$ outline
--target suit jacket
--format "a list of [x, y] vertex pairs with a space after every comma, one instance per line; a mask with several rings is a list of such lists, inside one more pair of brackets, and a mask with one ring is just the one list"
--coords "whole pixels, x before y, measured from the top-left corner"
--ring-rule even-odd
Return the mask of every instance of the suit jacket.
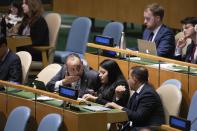
[[[89, 93], [89, 89], [93, 89], [96, 92], [100, 86], [100, 79], [98, 74], [99, 73], [93, 70], [89, 70], [85, 68], [84, 67], [83, 75], [81, 77], [81, 81], [79, 87], [80, 85], [79, 97], [82, 97], [84, 94]], [[67, 72], [65, 67], [63, 66], [61, 70], [57, 73], [57, 75], [52, 78], [47, 84], [46, 86], [49, 91], [54, 91], [54, 87], [56, 82], [61, 80], [65, 78], [65, 75], [69, 75], [65, 73]]]
[[[186, 62], [190, 62], [191, 61], [191, 57], [193, 50], [194, 47], [195, 49], [195, 45], [193, 41], [192, 43], [188, 45], [185, 56], [183, 56], [183, 60]], [[197, 59], [193, 62], [196, 64], [197, 64]]]
[[160, 125], [164, 123], [164, 112], [162, 104], [159, 96], [156, 92], [149, 84], [145, 84], [140, 92], [136, 97], [134, 100], [132, 97], [131, 97], [127, 106], [127, 108], [123, 108], [123, 110], [127, 112], [129, 120], [133, 122], [133, 127], [142, 127], [154, 125]]
[[[178, 60], [179, 60], [191, 63], [191, 57], [193, 50], [193, 49], [195, 46], [194, 42], [192, 40], [192, 43], [188, 45], [186, 52], [186, 54], [182, 56], [182, 55], [175, 56], [175, 59]], [[193, 62], [196, 64], [197, 64], [197, 59]]]
[[[157, 34], [154, 40], [154, 41], [156, 44], [157, 52], [158, 56], [170, 58], [173, 58], [175, 49], [175, 38], [172, 30], [167, 27], [164, 25], [162, 25]], [[149, 37], [151, 33], [151, 31], [147, 29], [146, 28], [143, 34], [143, 38], [144, 40], [148, 40]]]
[[[25, 51], [29, 52], [32, 56], [32, 60], [35, 61], [41, 61], [42, 59], [42, 57], [41, 52], [33, 48], [32, 46], [48, 46], [49, 44], [49, 30], [47, 24], [45, 20], [41, 15], [40, 17], [38, 17], [35, 21], [30, 27], [30, 36], [32, 41], [32, 45], [23, 46], [21, 47], [17, 47], [17, 51]], [[23, 30], [26, 26], [25, 22], [24, 24], [22, 23], [18, 33], [21, 35], [22, 35]]]
[[2, 80], [14, 82], [19, 83], [23, 82], [22, 81], [22, 68], [20, 58], [14, 53], [10, 51], [9, 51], [7, 55], [3, 61], [0, 61], [0, 79]]

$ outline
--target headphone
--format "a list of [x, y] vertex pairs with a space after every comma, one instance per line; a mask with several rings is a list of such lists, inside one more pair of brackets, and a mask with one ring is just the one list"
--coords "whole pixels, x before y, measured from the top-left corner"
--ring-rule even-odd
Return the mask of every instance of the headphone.
[[197, 32], [197, 23], [194, 28], [195, 32]]

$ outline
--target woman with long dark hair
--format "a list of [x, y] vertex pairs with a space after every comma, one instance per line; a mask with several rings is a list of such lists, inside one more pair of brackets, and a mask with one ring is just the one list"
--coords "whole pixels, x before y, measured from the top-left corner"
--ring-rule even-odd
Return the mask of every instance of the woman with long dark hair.
[[[124, 106], [127, 105], [127, 102], [129, 98], [129, 88], [127, 82], [122, 73], [118, 65], [114, 60], [106, 59], [100, 63], [99, 71], [99, 75], [102, 85], [97, 93], [97, 95], [95, 96], [89, 94], [85, 94], [83, 97], [84, 99], [98, 103], [103, 105], [109, 102], [116, 102], [116, 103]], [[117, 96], [115, 92], [115, 91], [119, 86], [123, 86], [125, 89], [125, 90], [121, 96]]]
[[28, 46], [19, 47], [17, 50], [19, 51], [23, 50], [27, 51], [31, 53], [33, 57], [32, 58], [33, 60], [40, 61], [41, 59], [41, 53], [33, 48], [31, 47], [34, 46], [48, 46], [49, 44], [49, 33], [48, 26], [45, 20], [42, 15], [44, 10], [42, 6], [42, 4], [40, 0], [23, 0], [23, 4], [22, 6], [24, 13], [24, 17], [21, 26], [20, 26], [18, 34], [23, 35], [30, 35], [32, 41], [32, 45]]

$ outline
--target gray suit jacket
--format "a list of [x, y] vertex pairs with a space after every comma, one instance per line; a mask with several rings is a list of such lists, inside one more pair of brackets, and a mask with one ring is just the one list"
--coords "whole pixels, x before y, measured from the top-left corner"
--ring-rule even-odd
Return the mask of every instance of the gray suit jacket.
[[[91, 89], [95, 91], [96, 92], [100, 86], [100, 81], [98, 72], [97, 72], [93, 70], [89, 70], [85, 68], [84, 67], [84, 71], [83, 74], [81, 78], [81, 81], [79, 87], [80, 85], [79, 97], [81, 97], [85, 94], [88, 93], [89, 89]], [[53, 92], [54, 91], [54, 87], [56, 82], [61, 80], [66, 76], [64, 75], [69, 75], [65, 73], [67, 72], [65, 67], [63, 66], [61, 70], [57, 73], [57, 75], [52, 78], [47, 84], [47, 86], [46, 84], [48, 90]]]

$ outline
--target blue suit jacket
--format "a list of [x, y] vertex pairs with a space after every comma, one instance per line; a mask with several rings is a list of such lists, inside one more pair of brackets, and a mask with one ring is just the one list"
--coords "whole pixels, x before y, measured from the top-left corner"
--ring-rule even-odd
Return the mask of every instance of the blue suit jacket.
[[0, 61], [0, 80], [10, 81], [12, 82], [21, 83], [22, 81], [22, 67], [20, 59], [18, 56], [19, 55], [17, 55], [11, 51], [9, 51], [7, 55], [4, 60], [5, 61]]
[[[173, 31], [164, 25], [162, 25], [157, 34], [154, 40], [154, 41], [156, 44], [157, 52], [158, 56], [166, 57], [169, 58], [173, 58], [175, 49], [175, 39]], [[147, 29], [146, 28], [143, 34], [143, 38], [144, 40], [148, 40], [148, 39], [150, 35], [151, 31]]]
[[127, 106], [127, 108], [123, 108], [123, 110], [127, 112], [129, 120], [133, 122], [133, 127], [143, 127], [147, 126], [160, 125], [164, 123], [164, 112], [162, 104], [159, 96], [156, 92], [153, 87], [152, 88], [149, 84], [145, 84], [141, 91], [140, 92], [134, 100], [132, 97], [132, 95]]

